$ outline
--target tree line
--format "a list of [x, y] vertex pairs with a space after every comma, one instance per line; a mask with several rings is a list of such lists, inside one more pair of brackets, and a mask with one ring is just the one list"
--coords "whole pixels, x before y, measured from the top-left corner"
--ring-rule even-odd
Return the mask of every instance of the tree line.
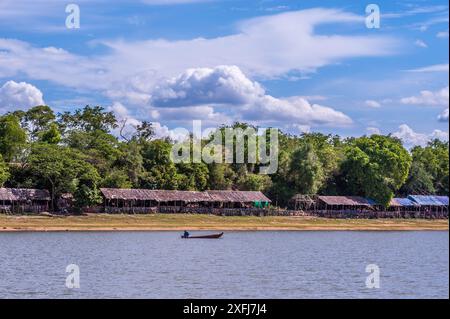
[[[319, 133], [305, 133], [297, 136], [279, 132], [279, 164], [277, 172], [271, 175], [258, 175], [258, 163], [231, 164], [221, 163], [174, 163], [170, 156], [174, 142], [168, 138], [156, 138], [152, 123], [144, 122], [136, 126], [130, 136], [119, 138], [122, 125], [112, 113], [99, 106], [87, 106], [71, 112], [56, 113], [48, 106], [37, 106], [25, 111], [13, 111], [0, 116], [0, 186], [20, 188], [40, 188], [49, 190], [52, 198], [52, 208], [57, 209], [57, 199], [64, 193], [73, 193], [75, 206], [78, 210], [101, 203], [99, 187], [164, 189], [177, 190], [259, 190], [268, 195], [277, 206], [285, 206], [294, 194], [357, 195], [371, 198], [386, 206], [394, 195], [403, 196], [410, 194], [436, 194], [449, 195], [449, 143], [433, 139], [426, 147], [417, 146], [408, 151], [396, 137], [383, 135], [343, 138], [337, 135], [326, 135]], [[244, 129], [252, 126], [245, 123], [236, 123], [231, 127]], [[211, 141], [204, 139], [203, 145]]]

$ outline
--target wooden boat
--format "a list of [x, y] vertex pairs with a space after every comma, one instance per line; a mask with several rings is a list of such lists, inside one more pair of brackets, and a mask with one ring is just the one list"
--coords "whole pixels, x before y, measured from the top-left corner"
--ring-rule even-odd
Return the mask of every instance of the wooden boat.
[[224, 233], [222, 232], [223, 233], [207, 235], [191, 236], [185, 237], [184, 235], [180, 237], [182, 238], [185, 239], [217, 239], [222, 237]]

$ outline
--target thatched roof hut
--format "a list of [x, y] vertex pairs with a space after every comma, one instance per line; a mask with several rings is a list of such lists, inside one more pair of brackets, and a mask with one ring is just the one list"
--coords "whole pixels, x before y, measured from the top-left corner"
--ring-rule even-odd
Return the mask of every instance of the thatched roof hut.
[[13, 202], [26, 201], [50, 201], [50, 195], [47, 190], [35, 189], [13, 188], [0, 188], [0, 201], [9, 201]]
[[204, 202], [224, 202], [231, 203], [238, 202], [247, 203], [259, 201], [268, 202], [272, 202], [265, 195], [257, 191], [204, 191], [206, 192], [192, 191], [164, 190], [134, 189], [125, 189], [101, 188], [101, 191], [105, 199], [112, 200], [118, 199], [123, 200], [136, 200], [162, 202], [183, 202], [187, 203]]
[[377, 204], [376, 203], [376, 202], [370, 199], [358, 196], [318, 196], [318, 200], [323, 203], [330, 206], [346, 206], [365, 207], [369, 207]]
[[11, 188], [0, 188], [0, 213], [9, 213], [13, 212], [20, 213], [37, 213], [45, 211], [48, 211], [49, 200], [51, 200], [49, 192], [47, 190], [35, 189]]
[[217, 202], [226, 202], [233, 203], [241, 202], [245, 203], [256, 202], [266, 202], [270, 203], [272, 201], [259, 191], [206, 191], [207, 195], [210, 197], [210, 201]]

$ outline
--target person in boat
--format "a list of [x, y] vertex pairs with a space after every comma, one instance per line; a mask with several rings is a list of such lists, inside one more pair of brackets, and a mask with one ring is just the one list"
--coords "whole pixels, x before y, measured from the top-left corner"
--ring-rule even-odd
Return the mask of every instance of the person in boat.
[[188, 233], [185, 229], [183, 236], [184, 238], [188, 238], [190, 236], [189, 231]]

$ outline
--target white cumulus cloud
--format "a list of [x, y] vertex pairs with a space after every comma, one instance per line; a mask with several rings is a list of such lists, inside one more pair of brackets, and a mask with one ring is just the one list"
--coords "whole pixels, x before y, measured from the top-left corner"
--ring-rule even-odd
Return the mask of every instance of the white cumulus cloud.
[[381, 105], [378, 101], [372, 100], [366, 100], [365, 103], [366, 106], [373, 108], [377, 108], [381, 107]]
[[429, 106], [444, 105], [444, 106], [449, 104], [449, 86], [448, 86], [436, 91], [425, 90], [421, 91], [419, 95], [407, 97], [401, 99], [401, 103], [405, 104], [420, 105]]
[[336, 126], [352, 124], [352, 120], [346, 115], [332, 108], [316, 104], [312, 104], [305, 98], [298, 96], [283, 98], [277, 98], [267, 94], [260, 84], [251, 80], [236, 66], [220, 66], [213, 68], [206, 68], [190, 69], [175, 77], [164, 81], [150, 92], [152, 107], [157, 108], [159, 118], [174, 120], [182, 113], [184, 119], [189, 118], [205, 119], [209, 121], [225, 121], [230, 117], [234, 120], [254, 121], [270, 123], [278, 123], [282, 124], [295, 122], [300, 125], [329, 125]]
[[438, 120], [442, 122], [448, 122], [449, 120], [449, 108], [445, 109], [438, 117]]
[[41, 91], [37, 88], [29, 83], [23, 82], [7, 81], [4, 85], [0, 87], [0, 111], [3, 112], [8, 111], [12, 111], [18, 109], [24, 109], [35, 106], [44, 104], [43, 95]]
[[218, 66], [214, 68], [203, 68], [189, 69], [178, 76], [167, 80], [162, 84], [157, 86], [153, 89], [151, 101], [154, 106], [186, 106], [212, 103], [217, 104], [243, 104], [248, 103], [266, 94], [263, 89], [259, 84], [248, 79], [238, 67], [234, 66]]
[[403, 142], [405, 146], [409, 148], [417, 145], [421, 146], [425, 146], [428, 142], [434, 139], [439, 139], [445, 141], [449, 140], [449, 133], [441, 130], [434, 130], [431, 134], [427, 134], [421, 133], [416, 132], [406, 124], [399, 125], [399, 130], [393, 133], [392, 136], [399, 138]]

